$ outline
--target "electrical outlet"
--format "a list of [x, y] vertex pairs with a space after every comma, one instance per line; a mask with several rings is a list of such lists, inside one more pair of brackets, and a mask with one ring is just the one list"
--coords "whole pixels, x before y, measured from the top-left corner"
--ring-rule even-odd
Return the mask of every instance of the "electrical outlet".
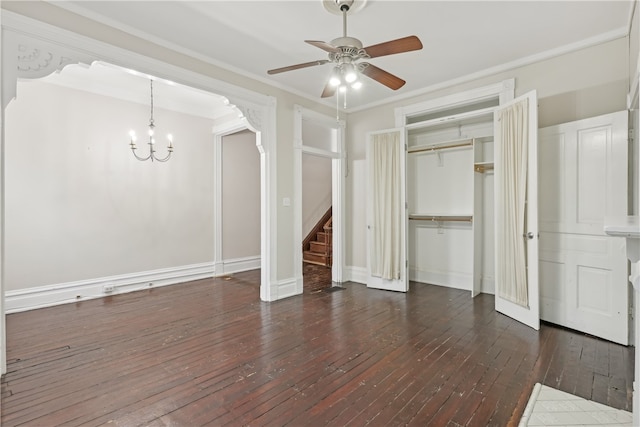
[[115, 286], [113, 285], [104, 285], [103, 288], [103, 292], [106, 293], [110, 293], [114, 292], [115, 288]]

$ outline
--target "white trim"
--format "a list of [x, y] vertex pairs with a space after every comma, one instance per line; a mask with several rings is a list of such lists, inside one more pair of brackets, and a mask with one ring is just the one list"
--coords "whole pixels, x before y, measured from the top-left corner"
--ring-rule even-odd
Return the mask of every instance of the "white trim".
[[301, 149], [303, 154], [307, 154], [322, 157], [327, 157], [333, 159], [340, 159], [341, 155], [338, 153], [318, 148], [306, 146], [301, 146], [299, 147], [294, 147]]
[[[214, 268], [213, 263], [204, 263], [112, 276], [30, 288], [25, 290], [9, 291], [5, 292], [6, 313], [12, 313], [57, 305], [82, 301], [118, 294], [187, 282], [202, 279], [214, 277]], [[108, 292], [104, 291], [104, 286], [112, 286], [114, 291]]]
[[[628, 24], [619, 28], [599, 35], [518, 59], [457, 78], [412, 91], [403, 93], [346, 110], [345, 113], [353, 113], [415, 97], [439, 90], [515, 69], [527, 65], [618, 39], [628, 35], [632, 24], [633, 7], [632, 6]], [[188, 55], [204, 62], [278, 88], [312, 101], [321, 103], [330, 107], [334, 106], [332, 100], [320, 101], [315, 97], [296, 89], [256, 74], [250, 73], [226, 63], [177, 45], [166, 39], [153, 36], [134, 27], [131, 27], [97, 13], [86, 10], [65, 2], [56, 2], [57, 6], [90, 19], [96, 20], [145, 40], [167, 47], [174, 51]]]
[[345, 281], [349, 281], [366, 285], [367, 279], [367, 269], [363, 267], [351, 266], [345, 266], [344, 271], [344, 277]]
[[[228, 98], [232, 104], [249, 102], [253, 104], [266, 105], [270, 103], [271, 96], [263, 94], [184, 68], [85, 36], [78, 34], [66, 29], [49, 24], [12, 12], [3, 10], [2, 21], [2, 29], [10, 33], [21, 41], [40, 42], [47, 47], [56, 48], [65, 53], [72, 54], [74, 58], [66, 58], [64, 65], [81, 59], [81, 63], [90, 63], [97, 60], [126, 68], [135, 67], [136, 71], [216, 94]], [[14, 52], [4, 52], [10, 54]]]
[[315, 103], [319, 103], [330, 107], [334, 106], [333, 101], [318, 99], [317, 95], [312, 95], [268, 78], [263, 75], [252, 73], [224, 62], [176, 44], [167, 39], [151, 35], [134, 27], [129, 26], [100, 14], [82, 9], [78, 9], [78, 7], [66, 2], [55, 2], [55, 5], [89, 19], [102, 23], [111, 27], [125, 32], [141, 39], [167, 48], [178, 53], [191, 57], [224, 70], [232, 72], [236, 74], [288, 92], [306, 99]]
[[382, 100], [353, 108], [346, 111], [349, 114], [388, 104], [397, 103], [404, 100], [420, 96], [440, 90], [460, 85], [484, 78], [508, 72], [512, 70], [580, 50], [622, 38], [627, 36], [626, 28], [622, 27], [597, 36], [596, 36], [540, 53], [532, 55], [492, 67], [470, 74], [422, 88], [414, 91], [402, 93], [395, 96], [388, 97]]
[[[12, 313], [76, 302], [171, 285], [258, 269], [261, 261], [260, 256], [254, 256], [225, 260], [221, 263], [222, 267], [219, 271], [214, 268], [214, 263], [205, 263], [118, 275], [37, 287], [14, 291], [7, 291], [5, 296], [6, 308], [6, 313]], [[113, 286], [113, 291], [105, 292], [105, 286]]]
[[473, 89], [405, 106], [398, 107], [394, 110], [396, 126], [401, 127], [406, 126], [406, 118], [428, 112], [434, 112], [459, 106], [487, 100], [498, 97], [500, 104], [510, 101], [514, 97], [515, 87], [515, 78], [507, 79], [495, 84], [488, 85]]
[[298, 282], [296, 278], [291, 278], [278, 281], [276, 285], [277, 287], [276, 294], [273, 299], [276, 300], [291, 297], [299, 294], [298, 289]]
[[534, 407], [540, 393], [542, 386], [540, 383], [536, 383], [533, 389], [520, 421], [517, 427], [527, 427], [530, 418], [533, 412]]
[[480, 293], [495, 295], [495, 280], [494, 276], [483, 276], [481, 278]]
[[[269, 98], [273, 101], [264, 114], [264, 122], [260, 133], [256, 133], [256, 146], [260, 152], [261, 188], [261, 275], [260, 293], [262, 301], [274, 301], [273, 296], [274, 292], [273, 288], [277, 286], [276, 279], [278, 260], [278, 245], [277, 238], [278, 234], [277, 211], [278, 207], [277, 198], [277, 144], [276, 121], [277, 117], [276, 110], [276, 98]], [[263, 143], [263, 139], [269, 143]]]
[[213, 164], [214, 172], [213, 192], [214, 204], [213, 220], [214, 260], [215, 271], [222, 271], [223, 267], [222, 238], [222, 155], [222, 139], [224, 135], [214, 130]]
[[[4, 375], [7, 371], [6, 356], [6, 302], [3, 294], [5, 279], [5, 267], [6, 263], [5, 256], [4, 220], [5, 204], [5, 190], [4, 178], [0, 178], [0, 230], [4, 233], [0, 239], [0, 375]], [[4, 99], [4, 81], [5, 77], [2, 56], [0, 51], [0, 152], [4, 153], [4, 112], [1, 100]], [[0, 159], [0, 177], [4, 177], [5, 157], [3, 153]], [[1, 5], [2, 0], [0, 0], [0, 23], [6, 13], [2, 10]], [[3, 32], [0, 27], [0, 50], [3, 45]]]
[[640, 76], [640, 54], [636, 63], [636, 68], [633, 76], [630, 83], [630, 87], [629, 91], [627, 95], [627, 109], [632, 109], [634, 101], [638, 95], [638, 91]]
[[464, 290], [471, 290], [473, 286], [473, 275], [469, 274], [441, 271], [422, 271], [413, 269], [409, 269], [409, 277], [410, 281], [414, 281], [422, 283], [435, 285]]
[[229, 121], [219, 124], [212, 126], [212, 134], [222, 137], [231, 134], [247, 129], [246, 123], [240, 118], [236, 120]]
[[224, 260], [220, 263], [221, 267], [222, 268], [218, 269], [216, 264], [215, 276], [219, 276], [258, 269], [260, 268], [261, 262], [261, 258], [258, 254], [258, 256], [243, 257], [234, 259]]

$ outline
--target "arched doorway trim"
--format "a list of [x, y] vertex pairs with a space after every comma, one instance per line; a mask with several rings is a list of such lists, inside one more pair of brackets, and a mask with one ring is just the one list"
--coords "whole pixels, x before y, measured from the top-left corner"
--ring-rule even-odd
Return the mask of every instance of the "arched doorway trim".
[[[272, 232], [276, 222], [275, 201], [271, 200], [275, 196], [276, 172], [275, 144], [276, 138], [276, 99], [235, 85], [81, 35], [17, 14], [3, 10], [2, 15], [1, 59], [0, 68], [2, 84], [0, 99], [2, 106], [0, 151], [4, 150], [4, 116], [6, 107], [17, 95], [17, 78], [39, 78], [60, 70], [70, 64], [91, 64], [95, 61], [103, 61], [226, 97], [230, 107], [236, 109], [245, 127], [256, 132], [256, 144], [260, 152], [261, 172], [261, 234], [261, 280], [260, 295], [262, 300], [271, 301], [277, 298], [275, 279], [276, 252], [272, 246]], [[6, 373], [6, 345], [4, 304], [0, 304], [0, 370]], [[0, 206], [0, 234], [4, 237], [4, 206]], [[4, 169], [4, 158], [0, 158], [0, 168]], [[4, 283], [0, 279], [0, 293], [4, 290]], [[0, 181], [0, 188], [4, 189], [4, 183]], [[4, 204], [4, 194], [0, 199]]]

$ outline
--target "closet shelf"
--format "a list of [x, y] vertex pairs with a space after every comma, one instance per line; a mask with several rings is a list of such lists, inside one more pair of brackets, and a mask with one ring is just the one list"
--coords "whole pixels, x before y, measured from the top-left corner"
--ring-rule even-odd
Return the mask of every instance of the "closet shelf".
[[478, 162], [474, 163], [474, 169], [476, 172], [483, 173], [494, 169], [494, 163], [492, 162]]
[[406, 123], [405, 128], [410, 131], [429, 130], [443, 126], [453, 126], [455, 125], [476, 123], [480, 121], [492, 121], [496, 106], [464, 112], [448, 116], [419, 121], [412, 123]]
[[409, 214], [409, 219], [412, 220], [430, 221], [437, 222], [473, 222], [473, 215], [439, 215], [417, 214]]
[[412, 153], [428, 151], [434, 151], [438, 150], [456, 148], [470, 146], [472, 147], [474, 143], [474, 138], [468, 138], [466, 139], [462, 139], [450, 141], [443, 143], [427, 145], [419, 146], [408, 148], [407, 152]]

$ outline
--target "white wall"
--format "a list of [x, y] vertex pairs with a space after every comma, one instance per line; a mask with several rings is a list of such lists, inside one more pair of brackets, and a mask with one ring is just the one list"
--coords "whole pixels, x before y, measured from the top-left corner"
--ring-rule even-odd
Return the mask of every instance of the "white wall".
[[[168, 163], [136, 161], [128, 148], [128, 130], [134, 128], [138, 135], [144, 135], [149, 117], [149, 106], [129, 103], [111, 98], [34, 81], [19, 82], [17, 99], [11, 102], [6, 112], [6, 181], [5, 290], [12, 290], [213, 261], [213, 150], [212, 121], [156, 108], [155, 119], [159, 135], [171, 132], [174, 136], [175, 153]], [[164, 144], [158, 144], [159, 156], [164, 154]], [[140, 151], [146, 152], [147, 146], [139, 140]]]
[[539, 127], [546, 126], [626, 109], [626, 97], [629, 86], [628, 63], [628, 38], [621, 39], [605, 43], [476, 80], [443, 89], [410, 99], [350, 114], [348, 118], [347, 141], [350, 174], [347, 179], [347, 231], [346, 265], [355, 271], [366, 267], [366, 203], [362, 203], [362, 194], [366, 193], [365, 169], [364, 164], [366, 156], [365, 136], [367, 132], [395, 127], [394, 108], [496, 83], [511, 78], [516, 79], [516, 96], [534, 89], [538, 91], [539, 107]]
[[243, 131], [222, 137], [222, 256], [225, 261], [243, 258], [260, 256], [260, 160], [254, 132]]

